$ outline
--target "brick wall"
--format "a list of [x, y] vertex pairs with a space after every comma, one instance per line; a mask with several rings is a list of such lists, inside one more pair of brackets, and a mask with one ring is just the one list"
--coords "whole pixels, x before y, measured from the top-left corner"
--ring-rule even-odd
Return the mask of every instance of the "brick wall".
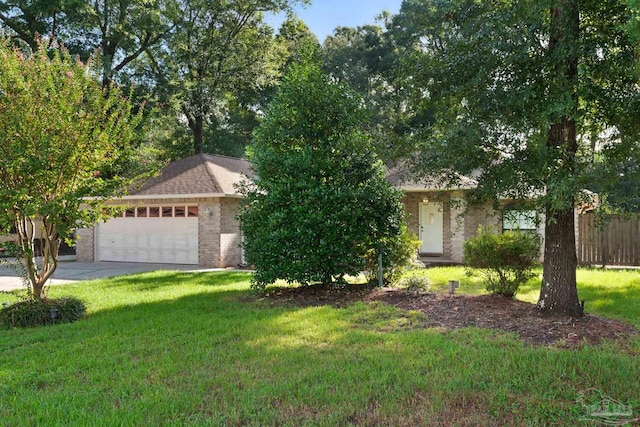
[[95, 250], [94, 227], [85, 229], [80, 229], [76, 231], [77, 238], [76, 245], [76, 261], [81, 262], [95, 262]]
[[[215, 268], [235, 266], [242, 262], [241, 237], [237, 216], [239, 207], [239, 199], [231, 198], [156, 198], [152, 199], [130, 200], [118, 200], [113, 203], [117, 205], [136, 206], [163, 205], [198, 205], [198, 262], [200, 266]], [[78, 240], [76, 247], [76, 260], [84, 262], [93, 262], [95, 251], [95, 227], [77, 230]]]
[[214, 268], [222, 267], [220, 255], [220, 239], [221, 206], [220, 199], [216, 199], [199, 202], [198, 240], [198, 258], [200, 266]]
[[242, 255], [241, 240], [240, 225], [237, 216], [239, 212], [240, 199], [234, 199], [226, 198], [221, 200], [221, 218], [220, 251], [220, 259], [221, 267], [234, 267], [242, 262]]

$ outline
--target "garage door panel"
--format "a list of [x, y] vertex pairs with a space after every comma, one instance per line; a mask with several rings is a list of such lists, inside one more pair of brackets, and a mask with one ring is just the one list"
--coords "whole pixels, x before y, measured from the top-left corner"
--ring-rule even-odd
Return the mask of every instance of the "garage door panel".
[[198, 264], [198, 218], [116, 218], [98, 226], [97, 231], [97, 259], [101, 261], [113, 261], [136, 262], [194, 264]]

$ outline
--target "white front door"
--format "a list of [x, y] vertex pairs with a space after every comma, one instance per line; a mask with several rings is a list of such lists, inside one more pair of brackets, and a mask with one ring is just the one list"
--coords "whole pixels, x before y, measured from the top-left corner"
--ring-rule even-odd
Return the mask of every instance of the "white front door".
[[431, 254], [443, 254], [443, 238], [444, 234], [443, 221], [443, 203], [438, 203], [431, 202], [427, 203], [420, 203], [419, 208], [419, 237], [422, 242], [420, 249], [420, 253]]

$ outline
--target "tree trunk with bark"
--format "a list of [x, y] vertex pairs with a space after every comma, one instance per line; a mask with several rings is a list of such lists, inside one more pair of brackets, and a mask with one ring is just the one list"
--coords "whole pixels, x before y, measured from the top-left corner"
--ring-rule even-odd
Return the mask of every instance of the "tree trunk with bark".
[[545, 231], [544, 258], [544, 265], [542, 285], [538, 302], [538, 306], [542, 311], [575, 316], [580, 316], [584, 313], [579, 303], [576, 282], [576, 274], [577, 260], [575, 248], [575, 220], [573, 208], [558, 212], [547, 208], [547, 223]]
[[[549, 47], [550, 53], [566, 57], [555, 65], [556, 78], [550, 90], [568, 92], [572, 103], [572, 112], [555, 120], [547, 133], [547, 147], [550, 153], [554, 153], [552, 169], [552, 174], [547, 185], [555, 185], [574, 175], [576, 158], [578, 150], [575, 119], [569, 115], [577, 113], [578, 100], [576, 91], [578, 74], [578, 63], [577, 48], [579, 40], [579, 10], [576, 0], [559, 0], [551, 9], [551, 23]], [[563, 199], [551, 206], [550, 200], [547, 204], [546, 215], [543, 279], [538, 303], [538, 307], [544, 312], [581, 316], [583, 311], [578, 298], [576, 282], [576, 274], [577, 262], [575, 240], [575, 223], [574, 210], [575, 200], [572, 192], [567, 192], [563, 195], [563, 190], [558, 190]]]

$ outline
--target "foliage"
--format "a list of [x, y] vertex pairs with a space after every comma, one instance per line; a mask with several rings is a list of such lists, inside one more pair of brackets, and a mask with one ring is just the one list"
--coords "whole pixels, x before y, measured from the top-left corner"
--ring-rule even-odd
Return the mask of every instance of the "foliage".
[[378, 246], [370, 250], [367, 255], [367, 269], [366, 269], [368, 280], [372, 283], [378, 283], [379, 267], [379, 258], [380, 248], [382, 248], [383, 254], [383, 284], [389, 285], [397, 281], [407, 270], [411, 268], [417, 259], [418, 249], [422, 243], [412, 231], [410, 231], [404, 222], [401, 226], [401, 231], [400, 236], [393, 236], [383, 239]]
[[403, 64], [405, 80], [413, 95], [406, 99], [415, 111], [433, 111], [433, 120], [414, 123], [412, 133], [416, 136], [418, 156], [411, 157], [418, 178], [431, 178], [443, 186], [457, 187], [465, 177], [473, 177], [478, 183], [470, 197], [474, 200], [507, 198], [522, 201], [532, 198], [546, 218], [544, 271], [539, 307], [545, 311], [580, 313], [575, 277], [576, 262], [573, 250], [575, 244], [573, 208], [584, 199], [584, 189], [590, 189], [598, 182], [608, 182], [604, 192], [619, 180], [638, 176], [615, 174], [621, 164], [637, 164], [639, 136], [637, 119], [640, 109], [640, 91], [637, 84], [635, 48], [625, 28], [631, 16], [624, 1], [603, 2], [570, 0], [522, 1], [515, 6], [511, 1], [480, 2], [473, 0], [407, 0], [393, 20], [394, 39], [406, 49]]
[[[0, 40], [0, 139], [4, 151], [0, 159], [0, 229], [8, 230], [14, 227], [17, 231], [19, 256], [26, 266], [29, 280], [35, 297], [43, 297], [42, 288], [55, 269], [60, 242], [64, 239], [71, 241], [76, 228], [89, 226], [110, 215], [104, 201], [122, 192], [133, 179], [119, 176], [117, 170], [131, 154], [130, 143], [134, 138], [142, 113], [133, 114], [133, 105], [114, 86], [106, 94], [97, 79], [93, 63], [84, 64], [73, 58], [63, 49], [50, 51], [44, 44], [28, 57], [8, 46], [7, 40]], [[43, 261], [37, 266], [34, 259], [34, 242], [38, 233], [43, 241]]]
[[366, 119], [360, 98], [344, 86], [334, 82], [315, 65], [305, 63], [292, 67], [275, 99], [266, 111], [264, 120], [257, 130], [249, 152], [255, 175], [252, 183], [243, 187], [244, 198], [240, 219], [247, 262], [255, 266], [254, 285], [260, 288], [279, 279], [301, 283], [341, 281], [344, 275], [357, 274], [367, 267], [367, 254], [382, 243], [389, 247], [396, 245], [395, 239], [400, 238], [403, 210], [399, 201], [400, 193], [387, 183], [383, 166], [375, 156], [370, 139], [363, 131]]
[[532, 270], [537, 263], [540, 255], [541, 237], [537, 234], [524, 231], [506, 231], [502, 233], [494, 233], [489, 229], [481, 226], [476, 236], [464, 243], [464, 261], [471, 268], [480, 270], [486, 281], [487, 290], [496, 294], [508, 297], [512, 297], [517, 293], [519, 286], [535, 276]]
[[[65, 298], [51, 299], [46, 300], [29, 298], [2, 308], [0, 311], [0, 325], [7, 328], [44, 326], [59, 323], [71, 323], [83, 317], [86, 310], [85, 303], [76, 298], [70, 297]], [[55, 318], [53, 317], [52, 310], [55, 310]]]
[[324, 42], [322, 52], [324, 70], [339, 82], [349, 85], [363, 97], [365, 104], [372, 114], [369, 124], [369, 130], [374, 136], [374, 143], [379, 156], [386, 161], [392, 161], [407, 152], [409, 141], [407, 137], [411, 129], [411, 121], [429, 121], [429, 115], [412, 110], [412, 105], [406, 102], [408, 86], [402, 77], [402, 70], [398, 65], [404, 52], [396, 43], [393, 32], [388, 29], [392, 22], [390, 14], [383, 14], [379, 19], [384, 25], [366, 25], [353, 28], [339, 26]]
[[[173, 29], [164, 46], [156, 50], [152, 66], [156, 81], [160, 81], [162, 94], [171, 101], [166, 105], [174, 109], [169, 111], [179, 121], [187, 124], [191, 134], [192, 152], [198, 153], [203, 152], [234, 154], [242, 153], [252, 131], [257, 123], [256, 114], [259, 109], [261, 91], [270, 89], [279, 76], [280, 66], [271, 29], [264, 21], [264, 13], [276, 13], [287, 10], [295, 3], [305, 3], [305, 0], [237, 0], [221, 2], [213, 2], [206, 0], [193, 0], [188, 2], [175, 2], [179, 6], [171, 18]], [[230, 139], [235, 140], [235, 144], [229, 144]]]
[[414, 274], [401, 278], [398, 283], [398, 286], [417, 293], [422, 292], [428, 291], [430, 289], [431, 283], [430, 279], [427, 276]]

